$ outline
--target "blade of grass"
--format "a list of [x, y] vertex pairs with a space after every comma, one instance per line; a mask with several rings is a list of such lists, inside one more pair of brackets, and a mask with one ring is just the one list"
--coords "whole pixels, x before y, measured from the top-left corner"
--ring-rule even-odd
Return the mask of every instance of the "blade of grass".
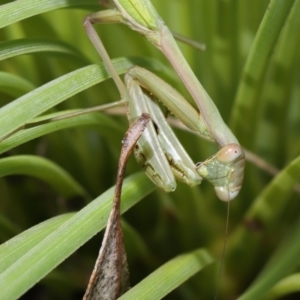
[[33, 84], [29, 81], [19, 76], [5, 72], [0, 72], [0, 92], [2, 92], [13, 97], [18, 97], [24, 94], [29, 92], [35, 88], [34, 84]]
[[198, 250], [185, 254], [179, 256], [171, 260], [156, 270], [118, 299], [120, 300], [143, 299], [161, 299], [195, 274], [213, 262], [212, 256], [204, 249], [198, 249]]
[[123, 132], [123, 128], [117, 124], [112, 119], [107, 116], [103, 114], [91, 113], [93, 114], [84, 115], [71, 118], [48, 123], [42, 125], [36, 126], [32, 128], [21, 130], [9, 137], [0, 143], [0, 154], [10, 150], [22, 144], [34, 139], [45, 135], [54, 132], [65, 129], [72, 128], [92, 127], [98, 129], [99, 129], [100, 133], [107, 137], [109, 137], [111, 140], [115, 138], [115, 136], [111, 137], [111, 131], [118, 132]]
[[[102, 63], [84, 67], [60, 77], [40, 87], [8, 104], [0, 109], [0, 116], [3, 126], [0, 127], [0, 140], [4, 138], [27, 123], [35, 117], [39, 115], [70, 97], [96, 84], [106, 80], [110, 77], [107, 72]], [[144, 58], [134, 59], [119, 58], [112, 61], [118, 73], [123, 74], [136, 63], [139, 63], [148, 67], [153, 70], [157, 70], [168, 71], [168, 69], [163, 67], [162, 64], [155, 60]]]
[[56, 190], [60, 194], [65, 197], [70, 197], [76, 195], [81, 195], [86, 196], [87, 192], [81, 185], [72, 178], [70, 174], [65, 171], [65, 170], [55, 163], [47, 159], [41, 157], [30, 155], [21, 155], [5, 158], [0, 159], [0, 177], [19, 174], [23, 175], [32, 176], [37, 178], [46, 182]]
[[54, 217], [34, 226], [23, 232], [19, 234], [3, 244], [0, 245], [0, 274], [6, 270], [10, 266], [29, 251], [30, 251], [33, 245], [36, 245], [53, 232], [71, 217], [75, 214], [73, 213], [66, 214]]
[[[67, 74], [46, 84], [23, 96], [8, 104], [0, 109], [0, 117], [2, 124], [0, 128], [0, 139], [11, 133], [28, 122], [35, 117], [58, 104], [70, 97], [92, 86], [109, 78], [109, 76], [102, 63], [100, 64], [87, 66]], [[118, 72], [123, 73], [133, 64], [128, 60], [126, 59], [118, 59], [113, 62]]]
[[[114, 190], [114, 187], [104, 193], [68, 220], [39, 243], [33, 243], [30, 250], [26, 254], [16, 261], [0, 275], [0, 287], [2, 299], [14, 299], [19, 297], [77, 249], [99, 231], [105, 227], [111, 208]], [[138, 173], [127, 178], [124, 182], [122, 197], [121, 211], [124, 212], [154, 190], [154, 186], [144, 174]]]
[[259, 28], [246, 62], [235, 100], [235, 104], [232, 111], [231, 120], [230, 124], [233, 131], [238, 135], [240, 143], [244, 146], [248, 147], [254, 132], [252, 119], [254, 119], [256, 107], [258, 106], [257, 100], [266, 71], [272, 52], [280, 34], [282, 28], [292, 6], [294, 1], [271, 0], [271, 1]]
[[91, 0], [25, 0], [21, 1], [14, 1], [10, 3], [2, 5], [0, 8], [0, 29], [11, 24], [30, 17], [36, 15], [52, 10], [64, 8], [78, 8], [95, 9], [95, 10], [99, 9], [99, 5], [95, 1]]
[[0, 61], [13, 57], [26, 54], [39, 53], [53, 53], [62, 54], [69, 58], [72, 57], [73, 60], [80, 60], [84, 63], [88, 63], [88, 60], [75, 48], [71, 46], [64, 42], [60, 41], [53, 40], [41, 38], [23, 38], [25, 39], [20, 39], [2, 42], [0, 44]]
[[[227, 260], [233, 274], [238, 271], [239, 267], [234, 263], [237, 256], [244, 261], [243, 267], [245, 274], [249, 273], [248, 268], [250, 269], [255, 265], [254, 261], [258, 259], [261, 248], [261, 242], [263, 231], [263, 229], [271, 228], [274, 222], [280, 222], [280, 214], [290, 197], [293, 190], [293, 186], [298, 182], [300, 171], [300, 157], [297, 157], [272, 180], [256, 199], [252, 206], [248, 210], [244, 217], [244, 221], [239, 225], [231, 235], [228, 242], [227, 253]], [[244, 247], [245, 243], [252, 250], [244, 252]]]
[[[295, 262], [299, 261], [300, 245], [300, 241], [299, 237], [300, 233], [300, 221], [298, 221], [292, 232], [287, 236], [280, 246], [273, 255], [261, 273], [256, 279], [255, 281], [243, 295], [238, 298], [240, 300], [245, 300], [260, 299], [282, 278], [295, 266]], [[298, 285], [299, 287], [299, 280]]]
[[263, 110], [256, 118], [257, 124], [257, 129], [255, 147], [264, 157], [267, 157], [270, 163], [279, 165], [285, 163], [283, 149], [281, 146], [286, 135], [287, 130], [285, 125], [289, 122], [290, 116], [287, 112], [289, 107], [289, 101], [291, 101], [291, 93], [293, 84], [292, 80], [294, 72], [294, 65], [299, 55], [300, 47], [300, 37], [293, 34], [300, 31], [300, 1], [295, 1], [285, 24], [280, 35], [279, 40], [270, 63], [267, 79], [265, 82], [265, 87], [261, 97]]
[[300, 278], [300, 273], [296, 273], [291, 275], [290, 275], [278, 282], [268, 293], [265, 297], [265, 299], [269, 300], [281, 298], [289, 294], [297, 292], [300, 292], [300, 284], [299, 286]]
[[[8, 219], [5, 215], [1, 214], [0, 215], [0, 241], [5, 241], [12, 237], [20, 232], [20, 229], [15, 223]], [[1, 266], [0, 268], [0, 273], [1, 271]], [[1, 249], [1, 244], [0, 247]], [[1, 253], [0, 256], [1, 257]], [[1, 258], [0, 259], [1, 262]]]

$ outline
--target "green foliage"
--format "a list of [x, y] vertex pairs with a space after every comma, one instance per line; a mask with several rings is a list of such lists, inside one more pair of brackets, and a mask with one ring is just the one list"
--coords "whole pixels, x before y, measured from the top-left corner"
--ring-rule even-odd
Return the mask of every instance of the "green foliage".
[[[98, 234], [105, 226], [110, 208], [122, 138], [128, 125], [125, 117], [93, 113], [53, 122], [48, 120], [71, 110], [91, 107], [119, 100], [117, 91], [85, 33], [82, 24], [83, 16], [100, 9], [96, 0], [40, 0], [42, 1], [0, 1], [0, 154], [0, 251], [0, 283], [1, 299], [14, 299], [23, 295], [21, 299], [81, 299], [85, 289], [101, 244], [102, 234]], [[200, 52], [180, 43], [182, 51], [202, 84], [214, 100], [222, 115], [244, 147], [257, 155], [246, 167], [244, 186], [238, 198], [232, 202], [225, 262], [219, 294], [219, 299], [275, 299], [299, 291], [299, 255], [300, 251], [299, 186], [295, 186], [300, 177], [300, 101], [300, 56], [300, 0], [286, 1], [277, 0], [209, 1], [205, 0], [165, 1], [153, 0], [155, 7], [172, 30], [206, 44], [206, 52]], [[204, 181], [200, 187], [190, 188], [179, 183], [176, 192], [168, 194], [158, 191], [142, 173], [132, 157], [127, 168], [128, 177], [124, 184], [122, 204], [124, 215], [124, 233], [133, 289], [123, 299], [158, 299], [166, 295], [166, 299], [212, 299], [215, 292], [219, 267], [217, 263], [220, 259], [225, 228], [226, 206], [217, 199], [211, 187]], [[150, 69], [179, 89], [189, 99], [179, 80], [161, 54], [143, 38], [123, 25], [96, 26], [120, 75], [136, 63]], [[203, 160], [216, 151], [215, 146], [187, 132], [176, 130], [177, 135], [195, 162]], [[281, 171], [263, 165], [258, 159], [262, 159]]]

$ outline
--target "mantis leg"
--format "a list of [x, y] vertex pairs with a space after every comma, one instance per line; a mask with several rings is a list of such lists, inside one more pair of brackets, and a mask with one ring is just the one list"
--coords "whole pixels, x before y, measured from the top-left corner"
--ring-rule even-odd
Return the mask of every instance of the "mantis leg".
[[[171, 130], [166, 122], [159, 126], [160, 137], [161, 143], [168, 144], [168, 147], [162, 148], [156, 134], [154, 125], [150, 122], [137, 143], [135, 154], [138, 161], [143, 167], [149, 178], [158, 186], [167, 192], [174, 191], [176, 187], [176, 183], [173, 174], [179, 179], [192, 186], [199, 184], [201, 182], [201, 178], [195, 171], [191, 160], [181, 146], [174, 135], [170, 134]], [[107, 68], [111, 74], [119, 90], [123, 101], [128, 102], [128, 110], [129, 122], [131, 123], [143, 113], [148, 113], [148, 107], [145, 101], [150, 101], [149, 97], [145, 94], [135, 80], [127, 79], [126, 88], [116, 72], [102, 43], [94, 29], [92, 23], [99, 21], [99, 14], [102, 18], [102, 12], [87, 17], [84, 22], [87, 33], [98, 52], [101, 56]], [[183, 164], [188, 163], [188, 168]], [[172, 147], [172, 150], [165, 150]], [[154, 109], [152, 105], [152, 110]]]
[[239, 144], [236, 138], [224, 122], [217, 108], [214, 103], [200, 83], [183, 56], [170, 30], [165, 24], [149, 0], [132, 1], [124, 0], [101, 0], [99, 3], [108, 8], [114, 8], [114, 12], [118, 17], [111, 18], [102, 12], [97, 13], [93, 15], [95, 23], [110, 23], [116, 20], [125, 24], [134, 30], [142, 34], [156, 47], [163, 53], [172, 65], [197, 105], [202, 116], [204, 123], [213, 136], [216, 142], [222, 147], [230, 143]]
[[[152, 128], [156, 130], [150, 136], [150, 130], [142, 135], [137, 143], [137, 147], [135, 153], [138, 161], [145, 167], [150, 169], [149, 172], [160, 184], [163, 174], [170, 169], [177, 179], [191, 186], [197, 185], [201, 183], [201, 177], [197, 174], [192, 161], [180, 143], [171, 129], [157, 104], [153, 101], [153, 97], [146, 93], [141, 87], [137, 81], [128, 74], [125, 77], [125, 83], [128, 89], [130, 96], [130, 100], [128, 104], [129, 118], [129, 122], [131, 123], [137, 119], [141, 114], [145, 112], [149, 113], [154, 124]], [[166, 167], [161, 164], [167, 159], [168, 164]], [[152, 155], [148, 155], [152, 150], [156, 150]], [[162, 157], [160, 157], [162, 152]]]
[[[157, 138], [154, 126], [152, 122], [149, 122], [146, 128], [136, 144], [135, 151], [135, 156], [138, 162], [143, 168], [150, 179], [158, 186], [167, 192], [174, 191], [176, 187], [176, 183], [173, 175], [163, 151]], [[145, 113], [149, 113], [146, 102], [145, 95], [135, 81], [129, 78], [127, 81], [128, 94], [131, 96], [128, 105], [128, 109], [129, 123], [131, 124], [136, 121], [141, 114]]]
[[[228, 201], [234, 199], [237, 195], [242, 185], [245, 160], [244, 153], [241, 147], [237, 144], [232, 143], [225, 146], [214, 155], [203, 162], [197, 164], [196, 169], [200, 176], [208, 180], [215, 188], [216, 193], [219, 198], [224, 201]], [[208, 139], [213, 140], [213, 137], [207, 129], [199, 113], [175, 90], [172, 87], [155, 75], [147, 70], [136, 66], [130, 69], [127, 74], [133, 77], [140, 82], [141, 85], [155, 95], [181, 122], [191, 129], [197, 131], [203, 136]]]

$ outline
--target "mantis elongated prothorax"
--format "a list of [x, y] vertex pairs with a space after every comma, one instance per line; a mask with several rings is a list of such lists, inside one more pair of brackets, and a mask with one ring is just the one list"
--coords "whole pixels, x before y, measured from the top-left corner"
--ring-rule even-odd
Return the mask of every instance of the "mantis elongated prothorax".
[[[180, 51], [171, 33], [149, 0], [99, 0], [100, 4], [109, 9], [89, 15], [84, 21], [84, 26], [91, 41], [102, 58], [120, 93], [122, 100], [127, 102], [129, 123], [133, 122], [141, 113], [150, 113], [153, 123], [149, 124], [136, 146], [136, 156], [146, 173], [152, 181], [167, 192], [175, 190], [176, 186], [174, 176], [192, 186], [200, 183], [203, 177], [213, 184], [217, 195], [222, 201], [230, 201], [237, 196], [242, 186], [245, 161], [244, 153], [236, 138], [224, 122], [217, 108], [190, 68]], [[130, 69], [125, 77], [125, 85], [122, 81], [115, 70], [105, 49], [92, 24], [96, 23], [123, 23], [143, 35], [166, 56], [194, 100], [199, 110], [195, 110], [176, 90], [152, 73], [144, 69], [137, 67]], [[191, 129], [198, 132], [204, 137], [217, 143], [220, 149], [217, 153], [203, 162], [197, 163], [195, 167], [191, 167], [191, 160], [178, 141], [165, 121], [163, 121], [155, 103], [156, 98], [160, 100], [179, 120]]]

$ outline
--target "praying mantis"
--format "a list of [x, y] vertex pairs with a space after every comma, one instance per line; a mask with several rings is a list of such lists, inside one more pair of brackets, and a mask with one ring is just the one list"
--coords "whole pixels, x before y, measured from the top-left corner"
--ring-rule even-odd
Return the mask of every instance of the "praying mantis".
[[[84, 27], [90, 40], [101, 57], [107, 69], [118, 88], [121, 98], [120, 104], [126, 104], [129, 123], [131, 124], [143, 113], [149, 113], [152, 119], [135, 146], [135, 156], [144, 169], [149, 178], [159, 187], [167, 192], [175, 191], [176, 185], [175, 177], [191, 186], [199, 185], [204, 178], [212, 184], [219, 199], [227, 202], [233, 200], [238, 194], [242, 186], [245, 160], [245, 155], [236, 138], [224, 122], [216, 106], [198, 80], [182, 55], [171, 32], [156, 11], [149, 0], [99, 0], [100, 4], [107, 9], [88, 15], [84, 21]], [[162, 52], [171, 64], [195, 102], [198, 111], [188, 102], [172, 87], [157, 76], [147, 70], [137, 66], [130, 69], [125, 76], [125, 84], [119, 77], [101, 41], [92, 24], [102, 24], [104, 23], [123, 23], [147, 38], [150, 42]], [[190, 129], [199, 133], [205, 138], [218, 144], [220, 150], [208, 159], [195, 165], [189, 157], [169, 126], [155, 101], [157, 98], [179, 120]]]

